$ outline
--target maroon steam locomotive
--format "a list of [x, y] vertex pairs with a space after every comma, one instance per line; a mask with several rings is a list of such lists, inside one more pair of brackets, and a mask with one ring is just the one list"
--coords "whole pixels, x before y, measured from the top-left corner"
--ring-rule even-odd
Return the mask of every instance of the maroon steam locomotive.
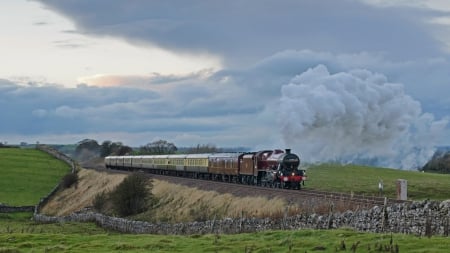
[[234, 153], [194, 154], [158, 155], [128, 156], [109, 156], [105, 158], [106, 167], [111, 169], [130, 170], [138, 170], [147, 171], [152, 173], [206, 179], [270, 187], [300, 189], [306, 179], [306, 175], [304, 170], [299, 169], [300, 162], [300, 158], [289, 149], [283, 150], [278, 149], [274, 150], [265, 150], [256, 152]]

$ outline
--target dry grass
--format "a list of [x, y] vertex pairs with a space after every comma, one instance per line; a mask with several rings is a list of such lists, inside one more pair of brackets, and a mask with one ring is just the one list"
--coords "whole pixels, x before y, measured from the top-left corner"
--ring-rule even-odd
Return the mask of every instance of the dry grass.
[[171, 184], [164, 181], [154, 180], [153, 194], [160, 200], [152, 212], [152, 220], [175, 222], [179, 222], [197, 220], [202, 220], [227, 217], [239, 217], [243, 215], [246, 217], [264, 217], [271, 216], [284, 210], [287, 203], [282, 199], [277, 198], [273, 199], [268, 199], [264, 197], [236, 197], [230, 194], [222, 194], [212, 191], [206, 191], [179, 185]]
[[78, 173], [79, 178], [78, 183], [70, 188], [65, 189], [58, 193], [56, 195], [41, 211], [43, 213], [48, 215], [63, 216], [80, 210], [85, 207], [92, 206], [92, 202], [95, 196], [103, 191], [108, 192], [110, 191], [121, 182], [127, 176], [122, 174], [109, 174], [105, 172], [100, 172], [92, 170], [81, 169]]
[[[139, 217], [147, 220], [160, 221], [177, 222], [227, 217], [239, 217], [243, 215], [246, 217], [264, 217], [276, 215], [283, 212], [286, 208], [287, 203], [282, 199], [268, 199], [264, 197], [236, 197], [230, 194], [220, 194], [216, 192], [199, 190], [195, 188], [169, 183], [165, 181], [153, 180], [153, 195], [158, 200], [151, 213], [144, 214]], [[82, 169], [78, 172], [79, 180], [77, 185], [59, 192], [40, 212], [48, 215], [63, 216], [80, 210], [86, 207], [92, 206], [93, 200], [98, 193], [105, 192], [109, 192], [122, 182], [126, 175], [122, 174], [113, 174], [91, 170]]]
[[[150, 211], [136, 216], [136, 219], [158, 222], [179, 222], [207, 220], [216, 218], [221, 219], [227, 217], [231, 218], [244, 217], [263, 217], [280, 218], [286, 215], [290, 216], [302, 213], [329, 213], [331, 202], [317, 199], [308, 199], [298, 205], [290, 204], [285, 200], [280, 198], [252, 197], [237, 197], [230, 194], [222, 194], [212, 191], [207, 191], [181, 185], [173, 184], [165, 181], [153, 180], [153, 188], [152, 192], [155, 198], [154, 205]], [[93, 205], [93, 201], [97, 194], [104, 192], [109, 192], [122, 182], [127, 175], [102, 172], [93, 170], [81, 169], [78, 173], [79, 179], [78, 184], [61, 191], [42, 209], [42, 213], [49, 215], [60, 216], [67, 215]], [[355, 210], [360, 207], [342, 201], [333, 201], [333, 211]]]

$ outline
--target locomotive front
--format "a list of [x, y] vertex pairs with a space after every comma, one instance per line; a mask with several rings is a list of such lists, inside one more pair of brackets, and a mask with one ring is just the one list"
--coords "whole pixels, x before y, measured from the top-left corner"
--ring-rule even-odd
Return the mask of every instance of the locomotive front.
[[301, 184], [306, 178], [304, 170], [299, 170], [300, 159], [297, 155], [290, 152], [290, 149], [286, 149], [286, 152], [281, 155], [278, 160], [278, 168], [277, 172], [279, 180], [281, 184], [282, 188], [301, 189]]

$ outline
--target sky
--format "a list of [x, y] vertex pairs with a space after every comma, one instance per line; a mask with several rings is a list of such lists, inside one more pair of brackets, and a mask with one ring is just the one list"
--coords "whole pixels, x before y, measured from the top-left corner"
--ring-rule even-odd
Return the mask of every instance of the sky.
[[127, 145], [138, 147], [160, 139], [166, 140], [182, 147], [210, 144], [220, 147], [247, 147], [252, 150], [282, 148], [290, 148], [305, 161], [313, 162], [334, 160], [355, 161], [375, 161], [378, 165], [406, 169], [414, 169], [424, 164], [433, 154], [437, 146], [450, 146], [450, 2], [442, 0], [301, 0], [232, 0], [228, 1], [208, 0], [175, 1], [61, 0], [6, 0], [0, 2], [0, 103], [1, 107], [0, 142], [21, 143], [73, 144], [84, 139], [119, 141]]

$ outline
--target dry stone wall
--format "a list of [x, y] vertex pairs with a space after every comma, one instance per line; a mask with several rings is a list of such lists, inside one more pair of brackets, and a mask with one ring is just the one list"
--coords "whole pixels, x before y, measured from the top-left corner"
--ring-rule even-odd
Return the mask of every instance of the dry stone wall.
[[35, 206], [10, 206], [0, 203], [0, 213], [6, 213], [23, 212], [32, 212], [35, 210]]
[[36, 148], [37, 149], [47, 153], [56, 158], [68, 164], [71, 168], [71, 172], [73, 173], [76, 171], [78, 164], [70, 157], [49, 146], [45, 145], [37, 145]]
[[[72, 173], [76, 173], [78, 165], [78, 163], [68, 156], [62, 153], [57, 150], [45, 145], [37, 145], [36, 148], [51, 155], [52, 156], [66, 163], [71, 167], [71, 171]], [[61, 180], [52, 190], [48, 195], [41, 198], [39, 202], [36, 206], [34, 210], [35, 214], [39, 213], [41, 208], [46, 204], [48, 203], [48, 202], [58, 190], [61, 186], [62, 182]]]
[[353, 228], [358, 231], [377, 232], [390, 232], [412, 234], [421, 236], [430, 235], [448, 236], [450, 215], [450, 201], [439, 202], [433, 201], [421, 201], [423, 202], [404, 203], [383, 207], [377, 206], [369, 210], [362, 210], [354, 212], [335, 213], [328, 215], [306, 214], [274, 220], [268, 218], [264, 219], [253, 218], [227, 219], [176, 224], [160, 223], [151, 223], [139, 221], [133, 221], [121, 218], [107, 216], [89, 211], [77, 213], [63, 217], [50, 217], [38, 214], [34, 214], [34, 221], [43, 223], [66, 222], [94, 222], [104, 228], [127, 233], [137, 233], [182, 235], [216, 233], [233, 233], [252, 232], [270, 230], [291, 230], [311, 228], [316, 229]]

